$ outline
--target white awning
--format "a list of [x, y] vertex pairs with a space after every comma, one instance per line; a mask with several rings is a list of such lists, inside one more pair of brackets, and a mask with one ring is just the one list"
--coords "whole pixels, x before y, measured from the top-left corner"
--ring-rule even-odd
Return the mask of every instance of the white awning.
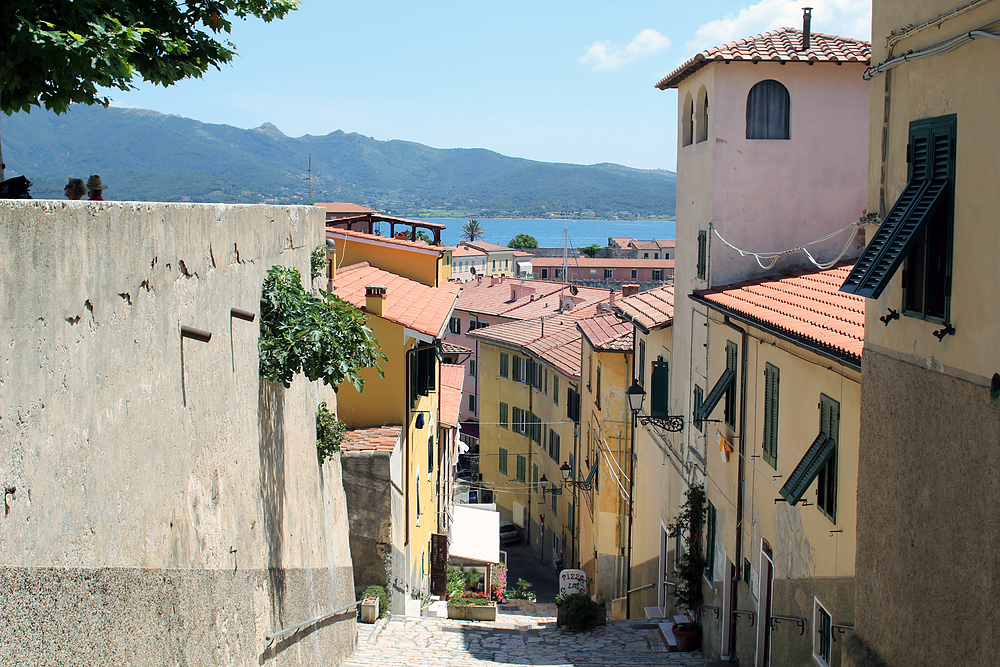
[[517, 261], [516, 263], [519, 271], [527, 273], [532, 271], [532, 265], [531, 261]]
[[451, 528], [451, 543], [449, 549], [449, 556], [481, 562], [496, 563], [500, 561], [499, 554], [500, 547], [499, 538], [499, 529], [500, 521], [498, 512], [461, 505], [454, 505], [454, 518]]

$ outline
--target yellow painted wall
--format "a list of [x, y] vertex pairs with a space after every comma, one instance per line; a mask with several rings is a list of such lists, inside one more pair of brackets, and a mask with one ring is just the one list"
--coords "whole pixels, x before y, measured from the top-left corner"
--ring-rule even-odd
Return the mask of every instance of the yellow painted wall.
[[[406, 469], [405, 490], [409, 521], [409, 536], [408, 543], [410, 582], [415, 589], [427, 591], [429, 586], [429, 546], [431, 534], [438, 532], [436, 475], [439, 463], [436, 442], [432, 448], [431, 458], [433, 465], [429, 466], [427, 437], [436, 436], [439, 399], [439, 391], [432, 391], [426, 396], [419, 396], [408, 421], [408, 458], [405, 464]], [[424, 410], [424, 428], [416, 428], [417, 414]], [[436, 364], [437, 379], [435, 386], [440, 387], [440, 365]], [[420, 512], [418, 513], [418, 495]]]
[[438, 286], [439, 272], [444, 273], [445, 269], [438, 266], [441, 261], [440, 249], [430, 247], [425, 251], [400, 245], [377, 245], [349, 237], [336, 239], [333, 251], [338, 257], [339, 266], [347, 266], [366, 261], [379, 268], [434, 287]]
[[403, 424], [406, 418], [406, 393], [408, 385], [405, 354], [404, 326], [368, 313], [367, 323], [388, 359], [380, 364], [386, 377], [380, 378], [376, 370], [372, 368], [362, 370], [360, 374], [365, 381], [364, 391], [359, 394], [349, 382], [338, 386], [339, 417], [350, 429], [363, 428], [387, 424]]
[[438, 285], [442, 284], [450, 280], [453, 275], [453, 265], [452, 250], [446, 249], [438, 259], [437, 264]]

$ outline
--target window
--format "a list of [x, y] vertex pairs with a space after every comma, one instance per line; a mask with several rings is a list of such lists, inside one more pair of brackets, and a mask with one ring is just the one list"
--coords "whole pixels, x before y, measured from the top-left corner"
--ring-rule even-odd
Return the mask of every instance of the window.
[[701, 386], [696, 385], [694, 389], [694, 395], [693, 399], [694, 403], [694, 426], [700, 433], [703, 428], [703, 418], [700, 417], [700, 409], [699, 409], [703, 402], [703, 390]]
[[597, 370], [596, 381], [595, 404], [597, 409], [600, 410], [601, 408], [601, 377], [602, 369], [599, 363]]
[[878, 298], [902, 262], [903, 314], [943, 323], [949, 320], [952, 262], [953, 186], [955, 166], [955, 115], [911, 122], [908, 143], [909, 181], [850, 273], [840, 290], [869, 298]]
[[492, 260], [492, 270], [494, 270], [495, 271], [497, 267], [496, 266], [496, 259]]
[[504, 270], [509, 269], [509, 259], [505, 259], [504, 262]]
[[499, 366], [499, 373], [501, 377], [505, 378], [509, 378], [509, 355], [506, 353], [500, 353]]
[[423, 348], [411, 355], [410, 372], [411, 406], [415, 404], [419, 395], [425, 396], [436, 389], [436, 365], [437, 361], [436, 350], [432, 348]]
[[654, 258], [652, 259], [659, 259], [659, 253], [654, 253]]
[[532, 487], [532, 491], [537, 494], [539, 491], [539, 469], [537, 464], [533, 464]]
[[558, 463], [560, 459], [560, 435], [550, 428], [549, 433], [549, 456]]
[[540, 275], [541, 279], [548, 279], [548, 269], [546, 268], [541, 268], [540, 271]]
[[735, 377], [737, 368], [738, 350], [736, 343], [731, 341], [727, 341], [726, 350], [727, 370], [732, 372], [733, 376], [733, 380], [730, 384], [725, 396], [724, 412], [726, 424], [735, 429], [736, 421], [736, 388]]
[[707, 230], [699, 230], [698, 235], [698, 248], [697, 271], [697, 279], [706, 280], [707, 270]]
[[589, 274], [592, 275], [596, 275], [597, 273], [597, 269], [589, 269]]
[[548, 373], [547, 369], [544, 369], [544, 374], [543, 391], [545, 395], [548, 395]]
[[517, 381], [521, 381], [521, 370], [522, 360], [518, 355], [513, 355], [512, 360], [512, 374], [511, 379]]
[[630, 272], [630, 279], [634, 280], [638, 278], [638, 270], [636, 269], [631, 269]]
[[574, 530], [575, 512], [575, 507], [572, 503], [568, 503], [567, 508], [567, 525], [568, 531], [572, 534]]
[[714, 577], [715, 557], [715, 547], [717, 520], [716, 507], [708, 500], [705, 519], [706, 534], [705, 541], [704, 570], [704, 576], [711, 583]]
[[690, 91], [686, 95], [680, 116], [681, 124], [681, 140], [682, 146], [687, 146], [693, 144], [694, 107], [693, 100]]
[[562, 270], [558, 268], [557, 267], [554, 271], [555, 278], [557, 279], [561, 279], [562, 277]]
[[576, 423], [580, 423], [581, 403], [579, 393], [572, 388], [567, 388], [567, 417]]
[[819, 663], [825, 667], [830, 666], [831, 656], [832, 622], [831, 615], [815, 597], [814, 599], [813, 630], [813, 656]]
[[790, 138], [790, 100], [788, 91], [783, 84], [774, 80], [764, 80], [754, 85], [748, 94], [746, 109], [746, 139], [761, 139], [786, 140]]
[[427, 439], [428, 472], [429, 475], [433, 471], [434, 467], [434, 452], [435, 454], [434, 437], [430, 434]]
[[660, 417], [666, 417], [668, 413], [668, 397], [669, 375], [667, 362], [661, 360], [652, 362], [651, 392], [650, 409], [649, 416]]
[[559, 376], [553, 374], [553, 391], [552, 396], [554, 404], [558, 406], [559, 404]]
[[454, 334], [461, 334], [461, 317], [451, 317], [449, 321], [449, 331]]
[[500, 401], [499, 406], [499, 417], [498, 419], [500, 428], [509, 429], [508, 416], [508, 404]]
[[777, 459], [779, 388], [780, 372], [778, 368], [769, 363], [765, 363], [765, 375], [764, 419], [762, 453], [763, 459], [775, 469], [777, 469]]
[[705, 142], [708, 138], [709, 105], [707, 89], [703, 86], [699, 89], [695, 123], [696, 143]]
[[526, 480], [526, 458], [522, 455], [517, 455], [516, 466], [516, 478], [518, 482], [524, 483]]
[[469, 371], [470, 377], [476, 377], [477, 368], [476, 359], [470, 359], [469, 364]]
[[639, 340], [638, 349], [638, 364], [636, 370], [636, 378], [635, 378], [640, 386], [645, 386], [645, 382], [644, 378], [645, 372], [645, 353], [646, 349], [645, 340]]
[[468, 411], [474, 414], [476, 413], [476, 394], [470, 394], [468, 398]]
[[478, 324], [476, 319], [474, 318], [470, 318], [469, 323], [469, 325], [467, 331], [470, 332], [475, 330], [478, 328]]
[[508, 473], [508, 451], [504, 448], [498, 448], [498, 471], [500, 474], [507, 475]]
[[551, 511], [554, 518], [558, 514], [557, 510], [558, 506], [558, 496], [554, 493], [551, 498]]
[[820, 399], [820, 425], [819, 434], [778, 493], [791, 505], [796, 505], [814, 480], [818, 479], [817, 490], [817, 507], [835, 523], [836, 499], [836, 448], [839, 432], [840, 404], [822, 393]]
[[647, 252], [645, 252], [643, 256], [643, 259], [649, 259], [649, 253]]
[[613, 269], [605, 269], [604, 272], [604, 278], [609, 280], [613, 279], [614, 273]]
[[542, 444], [542, 432], [541, 419], [532, 413], [529, 416], [529, 422], [531, 426], [531, 440], [540, 445]]
[[419, 520], [421, 513], [420, 486], [420, 467], [418, 463], [416, 470], [415, 497], [416, 511], [417, 519]]
[[659, 269], [654, 269], [652, 272], [652, 281], [663, 281], [663, 270]]

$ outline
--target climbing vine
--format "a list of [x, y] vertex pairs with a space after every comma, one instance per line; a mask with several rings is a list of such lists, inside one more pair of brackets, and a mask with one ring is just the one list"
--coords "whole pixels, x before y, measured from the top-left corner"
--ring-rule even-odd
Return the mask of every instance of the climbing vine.
[[314, 279], [323, 275], [325, 271], [327, 263], [327, 248], [325, 244], [318, 246], [312, 251], [310, 258], [311, 278]]
[[316, 438], [318, 458], [321, 463], [332, 457], [335, 453], [339, 453], [347, 430], [346, 425], [338, 419], [336, 415], [329, 410], [325, 401], [319, 404], [316, 417]]
[[685, 502], [681, 505], [679, 516], [668, 526], [669, 536], [674, 538], [680, 537], [686, 542], [686, 550], [677, 557], [674, 573], [680, 580], [677, 586], [675, 596], [679, 607], [696, 610], [700, 607], [703, 597], [701, 580], [705, 565], [701, 544], [706, 512], [706, 497], [703, 485], [696, 485], [688, 488], [685, 494]]
[[302, 287], [300, 274], [297, 270], [275, 265], [268, 272], [262, 288], [261, 318], [259, 344], [261, 377], [269, 381], [280, 382], [288, 388], [297, 373], [301, 372], [311, 381], [321, 380], [335, 389], [343, 382], [350, 382], [360, 393], [365, 385], [359, 371], [365, 368], [375, 368], [381, 378], [385, 376], [379, 364], [387, 359], [366, 323], [366, 316], [351, 304], [323, 291], [314, 297]]

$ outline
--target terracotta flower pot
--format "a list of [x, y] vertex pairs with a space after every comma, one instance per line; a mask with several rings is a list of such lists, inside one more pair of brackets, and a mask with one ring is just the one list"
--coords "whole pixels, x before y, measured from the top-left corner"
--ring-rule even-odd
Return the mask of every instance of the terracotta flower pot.
[[700, 649], [701, 630], [700, 626], [694, 623], [680, 623], [673, 625], [672, 629], [677, 645], [677, 650], [681, 652], [690, 652]]

